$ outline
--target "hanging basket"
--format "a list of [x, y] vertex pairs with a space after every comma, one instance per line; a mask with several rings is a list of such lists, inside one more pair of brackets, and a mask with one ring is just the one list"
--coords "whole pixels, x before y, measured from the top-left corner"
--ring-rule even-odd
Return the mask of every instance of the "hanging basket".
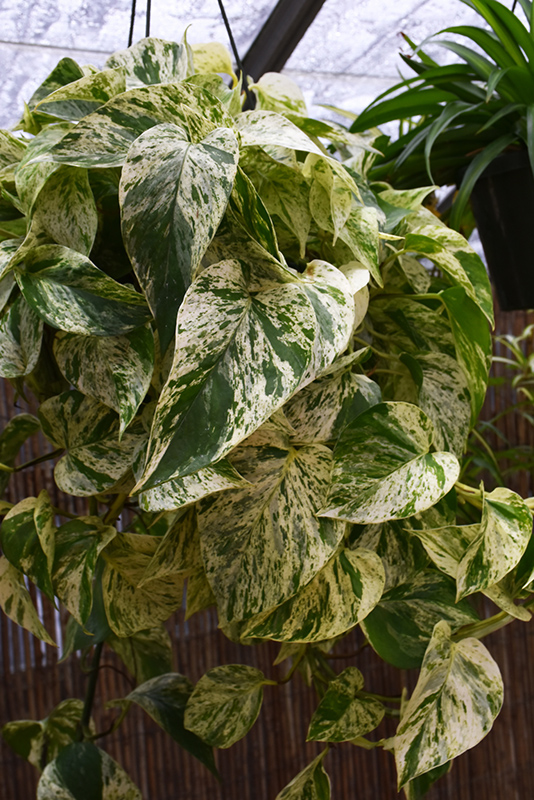
[[472, 206], [491, 277], [495, 287], [501, 309], [505, 311], [534, 308], [534, 253], [532, 245], [532, 237], [534, 225], [534, 180], [526, 150], [505, 152], [493, 161], [477, 182], [471, 196]]

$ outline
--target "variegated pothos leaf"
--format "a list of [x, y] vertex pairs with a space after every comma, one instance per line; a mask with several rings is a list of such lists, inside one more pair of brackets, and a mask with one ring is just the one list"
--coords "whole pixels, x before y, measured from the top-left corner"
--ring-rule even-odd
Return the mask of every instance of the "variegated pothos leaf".
[[166, 123], [154, 127], [142, 134], [130, 148], [122, 173], [119, 195], [122, 213], [122, 226], [124, 241], [138, 279], [156, 319], [162, 353], [174, 338], [177, 311], [205, 252], [219, 225], [230, 195], [237, 167], [238, 143], [234, 132], [227, 128], [218, 128], [197, 144], [190, 142], [184, 128]]
[[0, 375], [5, 378], [11, 379], [28, 375], [35, 367], [40, 354], [43, 330], [43, 323], [23, 297], [19, 296], [0, 320]]
[[[333, 554], [346, 529], [343, 523], [318, 520], [315, 514], [328, 487], [332, 460], [330, 451], [326, 447], [308, 446], [300, 450], [279, 448], [269, 445], [254, 447], [243, 445], [232, 458], [233, 465], [250, 483], [246, 488], [230, 490], [203, 502], [200, 507], [199, 522], [203, 557], [207, 575], [218, 602], [220, 616], [227, 621], [244, 619], [278, 605], [308, 583]], [[258, 583], [257, 574], [264, 576]]]
[[247, 734], [259, 715], [263, 698], [263, 685], [268, 682], [260, 670], [246, 665], [234, 664], [216, 667], [208, 671], [198, 682], [186, 705], [184, 721], [185, 727], [209, 745], [221, 748], [228, 748]]
[[121, 436], [132, 421], [150, 386], [154, 364], [154, 340], [150, 327], [139, 327], [129, 333], [119, 336], [84, 336], [77, 334], [60, 332], [54, 337], [53, 350], [57, 363], [67, 380], [81, 392], [100, 401], [117, 412], [120, 418], [120, 428], [119, 432]]
[[444, 620], [436, 625], [424, 658], [418, 682], [405, 709], [394, 740], [394, 747], [399, 787], [421, 774], [450, 760], [478, 743], [488, 732], [501, 708], [503, 697], [503, 683], [498, 666], [482, 643], [471, 638], [453, 642], [450, 637], [450, 628]]
[[252, 293], [248, 287], [248, 277], [242, 265], [235, 261], [226, 261], [205, 269], [190, 288], [178, 314], [176, 352], [168, 381], [162, 391], [155, 414], [144, 474], [136, 490], [150, 488], [171, 478], [190, 474], [217, 461], [255, 430], [299, 388], [325, 369], [345, 347], [352, 329], [354, 306], [347, 280], [339, 271], [323, 262], [312, 262], [301, 280]]
[[451, 489], [459, 475], [459, 464], [455, 456], [446, 452], [429, 454], [433, 436], [433, 426], [427, 416], [416, 405], [400, 402], [389, 402], [375, 405], [361, 414], [350, 424], [344, 428], [334, 452], [334, 467], [331, 487], [326, 506], [321, 515], [343, 519], [358, 523], [374, 523], [411, 516], [435, 504]]
[[25, 586], [22, 574], [9, 562], [5, 556], [0, 556], [0, 606], [8, 617], [22, 627], [30, 631], [33, 635], [47, 643], [55, 646], [55, 643], [44, 627], [34, 606], [30, 595]]

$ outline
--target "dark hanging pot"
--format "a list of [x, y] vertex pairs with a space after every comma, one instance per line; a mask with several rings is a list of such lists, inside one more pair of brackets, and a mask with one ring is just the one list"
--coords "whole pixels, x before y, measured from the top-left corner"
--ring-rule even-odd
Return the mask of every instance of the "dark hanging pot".
[[527, 152], [522, 150], [506, 152], [497, 157], [488, 167], [477, 182], [471, 194], [472, 207], [491, 277], [495, 287], [501, 309], [505, 311], [534, 308], [534, 181]]

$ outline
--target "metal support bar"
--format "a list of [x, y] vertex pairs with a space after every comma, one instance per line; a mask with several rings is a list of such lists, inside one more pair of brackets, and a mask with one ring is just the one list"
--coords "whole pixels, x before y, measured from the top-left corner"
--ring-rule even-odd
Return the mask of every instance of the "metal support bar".
[[243, 59], [244, 72], [257, 80], [266, 72], [279, 71], [283, 68], [298, 44], [324, 4], [325, 0], [279, 0]]

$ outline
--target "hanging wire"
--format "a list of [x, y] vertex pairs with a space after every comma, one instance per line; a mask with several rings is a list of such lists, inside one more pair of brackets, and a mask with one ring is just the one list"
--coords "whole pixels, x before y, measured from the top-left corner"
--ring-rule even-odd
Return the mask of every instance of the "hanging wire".
[[238, 70], [239, 70], [242, 80], [242, 85], [247, 98], [247, 107], [253, 109], [255, 105], [255, 95], [249, 90], [247, 79], [237, 48], [226, 12], [222, 0], [218, 0], [219, 6], [230, 42]]
[[147, 0], [146, 11], [146, 19], [145, 32], [145, 36], [148, 37], [150, 36], [150, 32], [151, 12], [151, 0]]
[[515, 12], [516, 4], [517, 4], [517, 0], [514, 0], [512, 7], [512, 12]]
[[128, 47], [132, 46], [135, 19], [136, 7], [136, 0], [132, 0], [131, 10], [130, 25], [128, 43]]

